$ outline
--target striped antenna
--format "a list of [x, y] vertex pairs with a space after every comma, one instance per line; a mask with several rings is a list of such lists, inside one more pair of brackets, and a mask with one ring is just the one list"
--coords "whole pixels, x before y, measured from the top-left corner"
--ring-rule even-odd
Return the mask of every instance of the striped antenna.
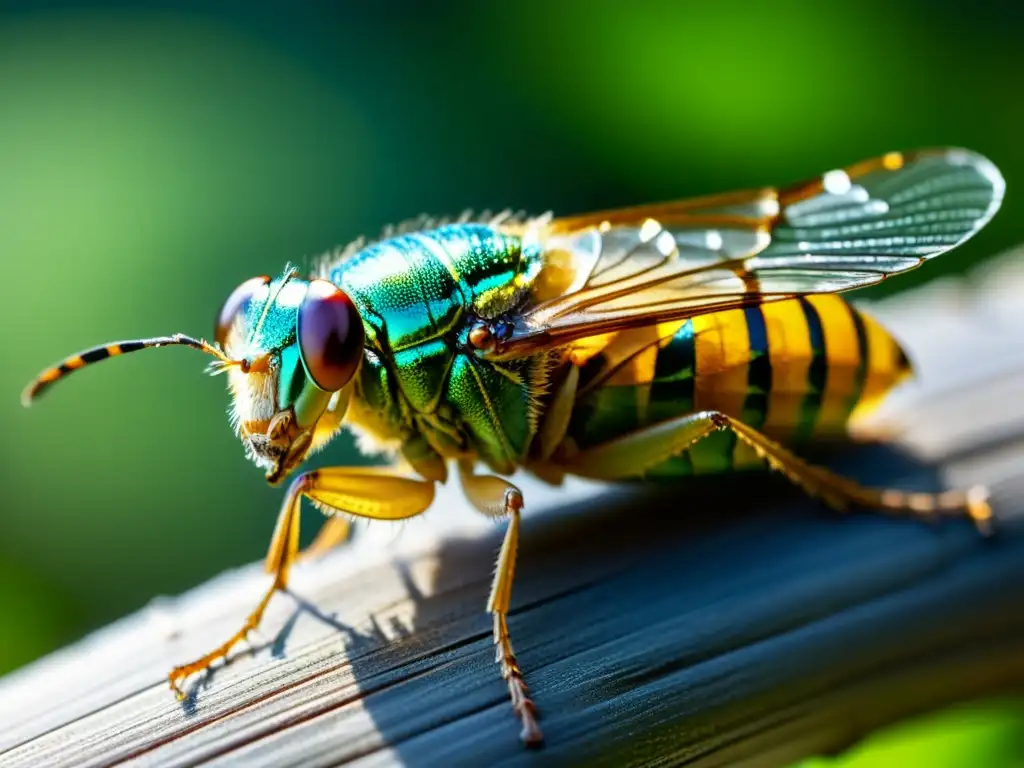
[[41, 372], [38, 377], [27, 386], [22, 395], [22, 403], [26, 408], [47, 388], [73, 371], [109, 358], [153, 347], [180, 345], [191, 347], [217, 358], [212, 365], [215, 373], [237, 366], [247, 373], [249, 369], [249, 360], [231, 360], [221, 350], [201, 339], [197, 339], [181, 334], [175, 334], [170, 336], [115, 342], [94, 347], [68, 357], [57, 365]]

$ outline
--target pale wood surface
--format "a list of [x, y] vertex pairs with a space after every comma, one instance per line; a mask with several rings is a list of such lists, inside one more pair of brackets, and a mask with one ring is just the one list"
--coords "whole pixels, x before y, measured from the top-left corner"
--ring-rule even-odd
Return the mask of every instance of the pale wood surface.
[[352, 546], [296, 569], [292, 594], [276, 598], [253, 648], [216, 671], [184, 706], [174, 700], [163, 677], [171, 666], [201, 653], [233, 631], [263, 590], [266, 578], [256, 565], [223, 576], [178, 598], [156, 601], [146, 609], [0, 681], [0, 766], [194, 765], [673, 765], [785, 765], [802, 756], [842, 748], [875, 726], [930, 707], [992, 692], [1024, 689], [1024, 537], [1014, 519], [1024, 515], [1024, 265], [1021, 256], [972, 283], [946, 282], [872, 309], [903, 338], [920, 371], [920, 381], [894, 394], [874, 421], [901, 431], [889, 447], [869, 446], [833, 459], [830, 464], [865, 481], [913, 489], [990, 482], [1003, 523], [999, 536], [985, 542], [964, 521], [935, 526], [862, 514], [841, 518], [804, 499], [781, 482], [750, 477], [656, 491], [611, 491], [577, 482], [553, 491], [523, 479], [528, 508], [511, 621], [512, 637], [541, 711], [548, 743], [541, 752], [524, 751], [494, 663], [484, 602], [500, 531], [464, 508], [456, 487], [446, 489], [429, 515], [397, 529], [382, 524], [367, 529]]

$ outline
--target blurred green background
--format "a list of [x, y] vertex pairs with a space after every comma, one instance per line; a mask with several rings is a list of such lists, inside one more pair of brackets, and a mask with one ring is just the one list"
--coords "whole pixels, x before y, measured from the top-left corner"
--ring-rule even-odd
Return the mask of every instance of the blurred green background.
[[[87, 371], [30, 411], [18, 407], [19, 391], [32, 375], [62, 355], [99, 341], [182, 331], [208, 335], [223, 298], [245, 277], [279, 270], [398, 218], [484, 207], [575, 212], [798, 179], [894, 148], [960, 144], [990, 155], [1011, 181], [1003, 214], [967, 246], [881, 289], [894, 291], [967, 267], [1024, 238], [1014, 179], [1024, 179], [1021, 14], [998, 4], [913, 1], [680, 3], [567, 2], [325, 3], [62, 3], [4, 2], [0, 15], [0, 245], [7, 289], [0, 304], [2, 455], [0, 501], [0, 672], [13, 669], [163, 594], [178, 593], [225, 569], [263, 556], [280, 497], [246, 461], [227, 424], [224, 382], [200, 376], [205, 360], [185, 350], [149, 353]], [[338, 461], [354, 460], [347, 438], [327, 454]]]

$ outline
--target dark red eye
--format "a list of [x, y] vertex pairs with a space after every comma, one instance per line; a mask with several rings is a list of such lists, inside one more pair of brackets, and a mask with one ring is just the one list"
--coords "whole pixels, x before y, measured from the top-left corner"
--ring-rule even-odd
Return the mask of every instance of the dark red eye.
[[363, 351], [364, 331], [359, 312], [349, 297], [334, 284], [326, 280], [314, 279], [310, 283], [305, 297], [298, 311], [297, 332], [300, 355], [309, 376], [319, 389], [332, 392], [342, 389], [354, 375]]
[[244, 311], [254, 295], [262, 288], [271, 282], [269, 276], [259, 276], [247, 280], [238, 286], [229, 296], [225, 302], [218, 316], [215, 328], [215, 341], [222, 346], [239, 313]]

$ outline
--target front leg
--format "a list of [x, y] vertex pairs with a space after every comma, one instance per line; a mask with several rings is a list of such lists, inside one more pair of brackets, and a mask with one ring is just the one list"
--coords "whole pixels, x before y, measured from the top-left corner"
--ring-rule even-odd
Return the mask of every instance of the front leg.
[[346, 543], [349, 539], [351, 534], [351, 524], [347, 516], [332, 513], [324, 522], [314, 541], [298, 554], [296, 562], [302, 562], [308, 559], [314, 559], [322, 556], [336, 547]]
[[524, 680], [512, 647], [507, 622], [519, 540], [520, 513], [523, 506], [522, 493], [516, 486], [494, 475], [474, 475], [471, 463], [463, 462], [459, 466], [461, 483], [467, 498], [476, 509], [489, 517], [509, 519], [507, 529], [497, 561], [493, 583], [486, 608], [493, 618], [493, 636], [497, 651], [496, 658], [503, 678], [507, 681], [512, 705], [522, 723], [520, 738], [528, 745], [539, 745], [544, 738], [536, 720], [536, 708], [529, 696], [529, 690]]
[[[180, 700], [187, 696], [179, 684], [188, 677], [209, 668], [217, 659], [225, 658], [232, 648], [258, 626], [274, 593], [286, 589], [290, 567], [298, 557], [301, 502], [303, 496], [307, 497], [325, 512], [331, 514], [343, 513], [377, 520], [397, 520], [417, 516], [429, 507], [434, 497], [434, 482], [396, 476], [386, 469], [333, 467], [310, 471], [297, 476], [290, 486], [277, 521], [265, 562], [265, 569], [274, 575], [272, 584], [240, 629], [225, 642], [197, 660], [175, 668], [169, 675], [170, 686]], [[328, 539], [335, 539], [348, 528], [331, 522], [344, 518], [332, 518], [326, 525]], [[329, 541], [318, 539], [324, 547]]]

